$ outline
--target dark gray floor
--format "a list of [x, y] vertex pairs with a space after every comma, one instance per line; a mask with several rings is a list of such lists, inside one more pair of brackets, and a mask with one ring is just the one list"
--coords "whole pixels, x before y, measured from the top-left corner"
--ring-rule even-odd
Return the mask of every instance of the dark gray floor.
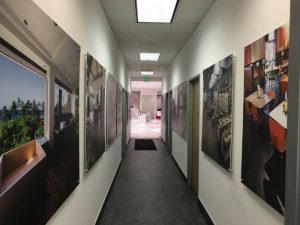
[[158, 151], [133, 151], [134, 140], [131, 140], [126, 154], [121, 165], [119, 173], [116, 180], [102, 217], [99, 224], [102, 225], [207, 225], [197, 206], [197, 198], [193, 191], [185, 185], [175, 165], [160, 139], [155, 139], [154, 141]]

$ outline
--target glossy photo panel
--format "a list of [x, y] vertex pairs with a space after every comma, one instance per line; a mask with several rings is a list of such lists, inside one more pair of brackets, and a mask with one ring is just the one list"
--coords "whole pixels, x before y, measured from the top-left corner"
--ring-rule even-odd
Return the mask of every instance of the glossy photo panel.
[[117, 135], [119, 135], [122, 131], [122, 127], [123, 111], [123, 87], [118, 82], [117, 87], [117, 123], [116, 121], [117, 125]]
[[233, 91], [232, 86], [233, 75], [232, 66], [233, 56], [231, 55], [221, 60], [203, 71], [203, 86], [204, 99], [203, 103], [202, 144], [202, 151], [210, 157], [226, 170], [230, 170], [231, 166], [231, 148], [232, 126], [232, 101]]
[[86, 63], [86, 74], [85, 101], [86, 101], [85, 108], [85, 124], [86, 128], [85, 147], [85, 169], [89, 170], [101, 156], [105, 150], [105, 124], [104, 120], [105, 96], [105, 87], [106, 71], [104, 67], [98, 62], [89, 54], [87, 54]]
[[111, 145], [115, 139], [117, 135], [117, 83], [113, 76], [109, 74], [107, 77], [107, 97], [106, 95], [107, 101], [106, 109], [107, 111], [107, 145]]
[[187, 105], [188, 87], [188, 83], [189, 82], [185, 81], [178, 86], [177, 91], [177, 102], [178, 100], [177, 107], [177, 120], [178, 118], [177, 125], [177, 131], [180, 136], [184, 139], [187, 140]]
[[280, 27], [244, 48], [244, 104], [243, 127], [243, 145], [242, 168], [242, 182], [250, 189], [277, 211], [283, 215], [285, 211], [285, 169], [287, 145], [286, 135], [287, 131], [288, 101], [289, 47], [289, 25], [287, 24]]
[[[0, 17], [11, 22], [12, 26], [7, 28], [6, 32], [13, 36], [23, 33], [28, 35], [20, 36], [13, 43], [12, 39], [0, 39], [0, 179], [0, 224], [29, 224], [38, 225], [46, 223], [70, 195], [79, 183], [79, 80], [80, 46], [71, 38], [38, 7], [30, 0], [17, 0], [13, 1], [5, 0], [0, 3], [7, 13], [1, 14], [4, 10], [0, 12]], [[47, 58], [47, 63], [36, 59], [40, 56]], [[27, 48], [16, 49], [21, 45]], [[35, 49], [31, 46], [40, 46]], [[14, 23], [19, 25], [14, 27]]]
[[166, 115], [165, 117], [166, 111], [166, 94], [163, 94], [161, 100], [161, 122], [165, 123], [165, 121]]
[[188, 84], [187, 80], [176, 87], [172, 89], [172, 93], [171, 114], [171, 126], [173, 131], [175, 132], [184, 139], [186, 140], [187, 138], [187, 104], [188, 88]]
[[172, 94], [171, 111], [171, 127], [173, 131], [177, 133], [178, 129], [178, 116], [177, 112], [178, 100], [178, 87], [176, 87], [172, 89]]

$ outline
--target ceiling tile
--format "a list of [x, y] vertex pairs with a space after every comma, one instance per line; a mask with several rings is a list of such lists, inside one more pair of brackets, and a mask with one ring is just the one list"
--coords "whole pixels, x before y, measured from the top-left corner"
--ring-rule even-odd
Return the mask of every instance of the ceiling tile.
[[130, 53], [137, 54], [138, 56], [139, 52], [139, 48], [121, 48], [121, 51], [125, 53]]
[[164, 64], [165, 65], [169, 63], [173, 60], [176, 55], [172, 56], [174, 57], [162, 58], [160, 59], [158, 64], [161, 65], [159, 64]]
[[131, 23], [127, 22], [129, 23], [119, 22], [112, 22], [111, 25], [112, 28], [115, 33], [136, 33], [136, 25], [135, 23]]
[[171, 34], [168, 38], [169, 41], [185, 41], [183, 42], [187, 41], [188, 37], [189, 39], [190, 34], [186, 34], [182, 33], [181, 34], [175, 35], [172, 36]]
[[107, 9], [120, 9], [124, 10], [133, 9], [135, 10], [135, 4], [133, 0], [121, 0], [123, 1], [117, 0], [102, 0], [99, 2], [102, 2], [103, 7]]
[[136, 33], [115, 33], [116, 37], [118, 41], [132, 41], [137, 40], [137, 36]]
[[142, 48], [149, 49], [149, 48], [161, 50], [159, 51], [162, 52], [165, 50], [172, 49], [181, 49], [181, 47], [183, 44], [183, 42], [172, 42], [152, 41], [139, 41], [139, 45], [141, 49]]
[[144, 32], [140, 33], [137, 34], [137, 39], [143, 41], [166, 41], [168, 40], [168, 36], [170, 35], [166, 34], [157, 34], [153, 32], [149, 31], [148, 32]]
[[[120, 47], [131, 74], [138, 74], [140, 77], [140, 68], [156, 68], [156, 74], [160, 75], [164, 74], [176, 56], [197, 26], [214, 0], [180, 0], [173, 22], [174, 23], [169, 24], [137, 23], [136, 18], [135, 0], [100, 0], [102, 3], [107, 16]], [[161, 54], [158, 62], [151, 63], [145, 62], [140, 62], [139, 56], [139, 52], [160, 52]]]
[[184, 32], [184, 34], [188, 33], [190, 34], [196, 29], [197, 25], [198, 24], [173, 24], [171, 28], [171, 35], [183, 34]]
[[175, 23], [199, 23], [204, 14], [205, 10], [204, 12], [200, 12], [203, 10], [198, 10], [200, 11], [180, 11], [177, 13], [176, 14], [173, 21]]
[[200, 9], [206, 9], [215, 1], [213, 0], [180, 0], [178, 7], [178, 11], [198, 11]]
[[170, 30], [171, 26], [171, 24], [161, 24], [143, 23], [137, 23], [137, 32], [140, 33], [160, 34], [168, 34]]
[[134, 47], [138, 48], [138, 42], [136, 41], [126, 41], [126, 40], [124, 41], [120, 40], [119, 43], [120, 48], [134, 48]]
[[141, 61], [140, 64], [142, 68], [142, 66], [149, 67], [154, 67], [154, 69], [157, 65], [157, 62], [151, 62], [145, 61]]
[[134, 10], [127, 10], [129, 11], [118, 9], [105, 9], [107, 15], [110, 22], [130, 22], [132, 23], [136, 22], [136, 19]]

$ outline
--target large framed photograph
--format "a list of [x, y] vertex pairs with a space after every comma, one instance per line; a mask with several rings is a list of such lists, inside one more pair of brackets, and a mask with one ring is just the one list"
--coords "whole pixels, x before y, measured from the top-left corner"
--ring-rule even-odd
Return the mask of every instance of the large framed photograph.
[[184, 139], [187, 140], [187, 107], [188, 87], [188, 81], [184, 81], [183, 83], [172, 89], [172, 93], [171, 114], [171, 127], [174, 132], [175, 132]]
[[[80, 46], [57, 24], [50, 18], [32, 1], [15, 0], [17, 1], [4, 1], [0, 3], [9, 13], [0, 12], [2, 20], [0, 22], [6, 28], [0, 32], [7, 35], [0, 38], [0, 186], [0, 224], [46, 224], [52, 216], [77, 186], [79, 182], [79, 85]], [[47, 62], [38, 59], [41, 55], [47, 56]], [[3, 21], [7, 21], [12, 26], [5, 26]], [[26, 35], [21, 38], [17, 38], [21, 33]]]
[[106, 95], [107, 102], [106, 107], [107, 113], [107, 145], [110, 146], [113, 142], [115, 139], [117, 135], [117, 83], [116, 81], [111, 74], [108, 74], [107, 79], [107, 91], [106, 89], [107, 97]]
[[161, 122], [165, 123], [166, 121], [166, 115], [165, 117], [166, 113], [166, 96], [165, 92], [162, 96], [161, 101]]
[[202, 151], [210, 157], [222, 167], [228, 171], [231, 169], [231, 148], [232, 126], [232, 114], [233, 78], [232, 61], [233, 63], [233, 55], [230, 55], [211, 66], [203, 71], [203, 112], [202, 135]]
[[101, 156], [105, 150], [105, 122], [104, 124], [105, 91], [106, 69], [89, 54], [87, 54], [86, 63], [86, 76], [85, 83], [86, 81], [85, 94], [85, 124], [86, 128], [85, 137], [85, 169], [89, 170]]
[[176, 87], [172, 89], [172, 94], [171, 98], [172, 96], [171, 109], [171, 127], [173, 131], [177, 133], [178, 129], [178, 116], [177, 112], [179, 111], [177, 111], [178, 105], [178, 87]]
[[177, 87], [177, 128], [177, 132], [183, 139], [187, 140], [187, 105], [188, 87], [188, 81], [186, 81], [182, 83]]
[[244, 48], [244, 104], [243, 129], [242, 181], [245, 185], [276, 210], [282, 214], [285, 212], [285, 171], [287, 144], [286, 133], [287, 135], [287, 118], [288, 110], [287, 106], [288, 92], [289, 43], [289, 25], [287, 24], [276, 29]]
[[117, 137], [122, 131], [122, 127], [123, 111], [123, 97], [124, 99], [123, 92], [123, 86], [122, 88], [121, 84], [117, 83], [117, 116], [116, 120], [117, 118], [116, 124], [117, 122]]

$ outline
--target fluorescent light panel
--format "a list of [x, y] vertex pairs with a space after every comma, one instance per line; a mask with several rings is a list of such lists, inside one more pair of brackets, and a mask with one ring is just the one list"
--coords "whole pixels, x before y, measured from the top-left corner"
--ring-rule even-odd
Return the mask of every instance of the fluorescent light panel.
[[140, 60], [143, 61], [158, 61], [160, 54], [161, 53], [140, 53]]
[[137, 14], [138, 19], [137, 17], [138, 22], [142, 22], [161, 23], [171, 23], [177, 3], [178, 0], [136, 0]]
[[141, 71], [141, 75], [144, 76], [153, 76], [154, 74], [154, 72], [152, 71]]

